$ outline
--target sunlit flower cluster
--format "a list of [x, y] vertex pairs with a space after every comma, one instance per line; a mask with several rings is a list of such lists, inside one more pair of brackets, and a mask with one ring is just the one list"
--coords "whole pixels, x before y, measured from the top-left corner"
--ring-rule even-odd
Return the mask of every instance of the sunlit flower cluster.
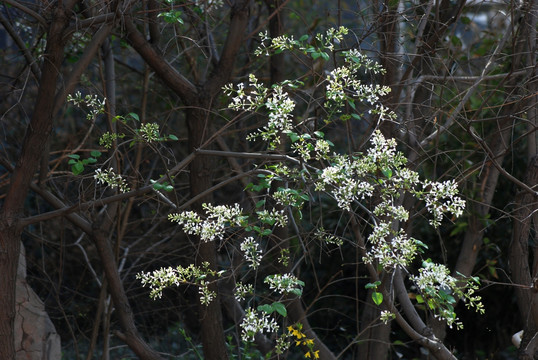
[[246, 342], [250, 342], [254, 341], [254, 338], [257, 333], [262, 333], [266, 332], [271, 333], [275, 333], [278, 331], [279, 327], [274, 318], [271, 318], [270, 315], [263, 312], [256, 312], [253, 308], [247, 309], [244, 317], [240, 325], [242, 329], [241, 336], [242, 340]]
[[380, 314], [380, 319], [383, 323], [387, 324], [396, 317], [394, 313], [391, 312], [386, 310], [382, 310]]
[[367, 238], [371, 246], [363, 260], [367, 263], [373, 263], [374, 259], [378, 261], [379, 264], [385, 268], [394, 268], [398, 266], [408, 266], [418, 253], [420, 242], [413, 238], [409, 238], [402, 229], [397, 232], [391, 230], [389, 223], [382, 222], [375, 227], [373, 233]]
[[320, 174], [316, 186], [317, 191], [326, 190], [330, 191], [336, 200], [339, 208], [349, 210], [352, 203], [357, 200], [372, 196], [374, 190], [374, 186], [364, 179], [364, 175], [374, 169], [371, 163], [362, 158], [356, 159], [346, 155], [335, 155], [333, 158], [333, 164], [324, 168]]
[[215, 298], [216, 293], [208, 288], [209, 282], [206, 280], [208, 276], [214, 276], [218, 274], [209, 269], [209, 263], [205, 262], [200, 268], [192, 264], [187, 267], [178, 266], [174, 268], [172, 267], [163, 268], [150, 272], [137, 274], [137, 279], [140, 279], [143, 286], [150, 288], [150, 297], [154, 299], [162, 297], [162, 291], [166, 288], [172, 286], [178, 286], [181, 284], [189, 284], [199, 286], [200, 298], [201, 303], [207, 305]]
[[236, 285], [234, 292], [234, 297], [239, 301], [243, 300], [248, 296], [253, 294], [254, 292], [254, 288], [253, 284], [246, 284], [239, 282]]
[[420, 292], [422, 300], [427, 303], [434, 312], [436, 317], [440, 318], [446, 321], [450, 328], [455, 324], [458, 329], [463, 327], [462, 323], [458, 321], [454, 310], [454, 306], [456, 302], [455, 297], [461, 298], [466, 302], [466, 307], [475, 307], [478, 312], [484, 313], [484, 309], [481, 302], [481, 297], [474, 294], [478, 284], [478, 279], [472, 277], [466, 281], [460, 281], [465, 285], [458, 285], [458, 279], [450, 275], [450, 270], [445, 266], [441, 264], [437, 264], [428, 259], [422, 263], [418, 276], [413, 275], [409, 278], [416, 285]]
[[279, 274], [269, 275], [265, 278], [264, 282], [268, 284], [270, 289], [282, 294], [292, 293], [298, 295], [302, 294], [302, 286], [304, 286], [304, 282], [303, 282], [293, 275], [294, 274]]
[[121, 175], [115, 174], [114, 169], [110, 168], [105, 170], [99, 169], [95, 170], [94, 178], [98, 184], [101, 183], [109, 186], [112, 188], [117, 188], [124, 193], [130, 191], [130, 189], [125, 180]]
[[233, 96], [232, 101], [228, 106], [230, 109], [237, 110], [254, 111], [264, 103], [269, 91], [264, 85], [258, 82], [258, 80], [254, 74], [250, 74], [249, 77], [248, 88], [246, 88], [244, 83], [239, 83], [236, 88], [231, 84], [224, 86], [223, 90], [226, 95]]
[[465, 207], [465, 202], [461, 197], [457, 196], [458, 192], [457, 183], [453, 180], [442, 182], [433, 182], [426, 179], [423, 184], [424, 192], [420, 193], [418, 197], [423, 197], [425, 201], [427, 210], [433, 215], [433, 219], [430, 220], [430, 224], [435, 227], [439, 227], [444, 213], [450, 213], [454, 216], [457, 217], [461, 216]]
[[283, 209], [279, 210], [275, 209], [270, 210], [272, 211], [264, 210], [258, 211], [256, 212], [259, 220], [264, 223], [277, 226], [284, 227], [288, 224], [288, 218]]
[[255, 241], [253, 237], [247, 237], [240, 243], [240, 248], [243, 253], [244, 258], [249, 262], [249, 266], [253, 269], [257, 269], [260, 264], [262, 257], [262, 251], [259, 247], [259, 242]]
[[203, 207], [207, 214], [206, 219], [202, 219], [198, 214], [192, 211], [185, 211], [181, 213], [175, 213], [167, 215], [169, 220], [183, 226], [186, 233], [193, 235], [198, 235], [204, 241], [212, 241], [216, 239], [222, 240], [227, 226], [239, 226], [243, 218], [241, 215], [242, 210], [237, 203], [232, 206], [222, 205], [214, 206], [210, 204], [203, 204]]

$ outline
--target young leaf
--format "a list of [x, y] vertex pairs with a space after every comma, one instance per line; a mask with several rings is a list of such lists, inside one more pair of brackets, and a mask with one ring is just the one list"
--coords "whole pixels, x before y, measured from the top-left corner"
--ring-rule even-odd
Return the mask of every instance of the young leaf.
[[382, 303], [383, 299], [383, 294], [378, 292], [373, 292], [372, 295], [372, 299], [376, 305], [380, 305]]

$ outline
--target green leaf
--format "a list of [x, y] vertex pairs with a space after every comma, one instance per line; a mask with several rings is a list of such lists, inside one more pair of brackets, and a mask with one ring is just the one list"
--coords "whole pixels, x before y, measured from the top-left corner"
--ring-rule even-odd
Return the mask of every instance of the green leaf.
[[300, 289], [292, 289], [290, 292], [293, 294], [298, 296], [298, 297], [302, 296], [302, 290]]
[[70, 159], [68, 162], [69, 165], [73, 165], [73, 164], [77, 163], [77, 161], [73, 159]]
[[272, 233], [271, 229], [267, 229], [263, 230], [260, 234], [260, 235], [265, 236], [267, 236], [271, 234]]
[[68, 155], [69, 158], [78, 160], [79, 158], [80, 160], [80, 155], [75, 154], [72, 154]]
[[90, 152], [90, 155], [95, 158], [97, 158], [101, 156], [103, 154], [100, 151], [94, 150]]
[[72, 167], [72, 171], [74, 175], [78, 175], [84, 171], [84, 165], [80, 162], [76, 162]]
[[422, 296], [418, 294], [417, 294], [415, 298], [416, 298], [417, 303], [421, 304], [424, 303], [424, 300]]
[[320, 54], [322, 58], [326, 61], [329, 61], [330, 57], [329, 56], [326, 52], [321, 52]]
[[381, 284], [381, 280], [380, 282], [379, 280], [374, 283], [369, 283], [365, 285], [365, 289], [373, 289], [371, 288], [375, 289]]
[[178, 137], [172, 134], [170, 134], [169, 136], [168, 134], [168, 139], [176, 141], [180, 140], [178, 138]]
[[380, 305], [382, 303], [383, 299], [383, 294], [378, 292], [373, 292], [372, 294], [372, 298], [373, 302], [377, 305]]
[[94, 157], [89, 157], [91, 158], [85, 159], [85, 164], [92, 164], [97, 162], [97, 159], [93, 158]]
[[301, 36], [299, 40], [299, 41], [303, 42], [307, 40], [309, 37], [310, 36], [306, 34], [302, 36]]
[[127, 115], [130, 116], [132, 118], [136, 121], [140, 121], [138, 114], [132, 112]]
[[255, 206], [257, 208], [261, 207], [265, 204], [266, 200], [264, 199], [259, 201], [258, 201]]
[[173, 191], [173, 189], [174, 189], [172, 185], [167, 185], [162, 188], [166, 191], [169, 192]]
[[271, 314], [274, 310], [272, 306], [268, 304], [264, 304], [257, 307], [258, 311], [260, 311], [264, 312], [268, 314]]
[[287, 316], [287, 312], [286, 308], [282, 303], [278, 302], [274, 302], [272, 305], [272, 308], [282, 316], [285, 317]]
[[351, 115], [354, 119], [359, 120], [361, 120], [361, 118], [358, 114], [354, 113], [351, 114]]
[[392, 170], [389, 168], [386, 168], [382, 169], [382, 171], [383, 175], [389, 179], [392, 177]]

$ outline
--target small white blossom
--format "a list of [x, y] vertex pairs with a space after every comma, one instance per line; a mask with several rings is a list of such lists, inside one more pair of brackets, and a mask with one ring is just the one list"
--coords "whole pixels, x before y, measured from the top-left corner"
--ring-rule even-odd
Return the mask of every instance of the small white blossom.
[[114, 172], [113, 168], [103, 170], [101, 169], [95, 169], [94, 179], [96, 180], [97, 184], [101, 183], [109, 186], [112, 188], [119, 188], [120, 191], [124, 193], [130, 191], [126, 181], [119, 175]]
[[259, 243], [255, 241], [253, 237], [248, 237], [243, 240], [240, 246], [240, 248], [243, 253], [246, 260], [250, 263], [249, 266], [254, 269], [257, 269], [260, 264], [262, 257], [262, 251], [259, 247]]
[[240, 325], [241, 329], [242, 327], [241, 337], [244, 342], [250, 342], [254, 341], [254, 338], [257, 333], [262, 333], [266, 332], [271, 333], [275, 333], [278, 331], [279, 327], [275, 320], [267, 314], [262, 312], [260, 313], [256, 312], [253, 308], [248, 308]]
[[302, 291], [301, 287], [304, 286], [304, 282], [303, 282], [293, 275], [294, 274], [279, 274], [269, 275], [265, 278], [264, 282], [269, 284], [269, 288], [278, 292], [282, 294], [292, 293], [298, 295], [300, 295]]

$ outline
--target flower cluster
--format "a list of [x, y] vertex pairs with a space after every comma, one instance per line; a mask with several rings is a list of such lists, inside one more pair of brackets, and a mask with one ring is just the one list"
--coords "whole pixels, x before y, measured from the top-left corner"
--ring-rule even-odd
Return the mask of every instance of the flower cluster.
[[87, 119], [91, 120], [100, 114], [104, 113], [105, 109], [105, 105], [106, 99], [99, 100], [98, 95], [93, 95], [93, 96], [89, 94], [83, 97], [80, 91], [78, 91], [73, 95], [69, 94], [67, 97], [67, 101], [72, 103], [76, 106], [80, 107], [84, 104], [88, 109]]
[[99, 142], [99, 144], [107, 149], [111, 149], [113, 144], [119, 137], [120, 139], [125, 137], [125, 134], [121, 134], [108, 132], [106, 132], [100, 137]]
[[258, 313], [253, 308], [247, 309], [244, 317], [240, 325], [242, 329], [241, 337], [243, 341], [248, 342], [254, 341], [254, 338], [257, 333], [272, 332], [278, 332], [279, 327], [274, 318], [271, 318], [270, 315], [263, 312]]
[[269, 275], [265, 278], [264, 282], [268, 284], [270, 289], [276, 291], [281, 294], [286, 294], [291, 293], [300, 296], [302, 293], [302, 286], [305, 286], [304, 282], [300, 280], [292, 274], [272, 274], [274, 275]]
[[147, 286], [151, 289], [150, 293], [150, 297], [154, 299], [162, 297], [162, 292], [166, 287], [175, 286], [182, 284], [189, 284], [199, 286], [200, 298], [201, 303], [207, 305], [215, 298], [216, 293], [208, 288], [209, 283], [207, 277], [219, 275], [209, 268], [210, 264], [205, 261], [200, 268], [192, 264], [187, 267], [179, 266], [175, 268], [171, 267], [163, 268], [150, 272], [137, 274], [137, 279], [140, 279], [143, 286]]
[[249, 265], [253, 270], [257, 269], [260, 264], [262, 257], [262, 251], [259, 247], [259, 243], [255, 241], [253, 237], [247, 237], [241, 242], [240, 248], [243, 253], [246, 260], [250, 263]]
[[142, 124], [139, 130], [139, 133], [143, 140], [149, 143], [155, 141], [159, 140], [159, 124], [155, 123], [144, 123], [146, 124]]
[[325, 231], [326, 230], [322, 227], [321, 227], [316, 230], [316, 231], [314, 235], [315, 238], [320, 241], [324, 243], [333, 244], [338, 246], [342, 246], [343, 242], [342, 238], [336, 236]]
[[413, 275], [409, 277], [414, 283], [422, 294], [416, 298], [421, 302], [425, 302], [430, 309], [434, 311], [435, 316], [445, 320], [450, 328], [455, 324], [458, 329], [463, 327], [462, 323], [458, 321], [454, 310], [454, 306], [456, 302], [455, 297], [462, 298], [467, 301], [467, 307], [475, 307], [478, 312], [483, 313], [484, 311], [480, 296], [473, 295], [478, 285], [478, 279], [474, 278], [464, 281], [464, 286], [458, 285], [458, 279], [450, 275], [450, 270], [445, 266], [441, 264], [437, 264], [428, 259], [423, 263], [418, 276]]
[[238, 301], [244, 300], [248, 295], [252, 295], [254, 293], [254, 289], [253, 284], [244, 284], [240, 282], [239, 281], [236, 285], [234, 292], [234, 296], [237, 300]]
[[295, 346], [303, 346], [307, 347], [308, 351], [304, 355], [305, 358], [320, 359], [319, 350], [314, 350], [314, 340], [306, 336], [302, 331], [302, 323], [298, 323], [287, 327], [288, 332], [291, 336], [295, 338]]
[[453, 180], [446, 181], [441, 183], [439, 182], [434, 182], [426, 180], [423, 185], [424, 191], [417, 194], [425, 200], [427, 210], [433, 215], [433, 219], [430, 220], [430, 224], [435, 227], [439, 227], [443, 214], [448, 212], [453, 214], [453, 216], [457, 217], [461, 216], [465, 207], [465, 201], [461, 198], [457, 196], [458, 192], [457, 183]]
[[385, 268], [394, 268], [398, 266], [406, 266], [410, 264], [417, 254], [422, 243], [413, 238], [409, 238], [401, 228], [397, 233], [390, 228], [390, 223], [382, 222], [374, 227], [373, 231], [368, 238], [369, 243], [372, 245], [363, 260], [367, 263], [373, 263], [374, 259], [378, 261], [379, 264]]
[[99, 168], [95, 170], [94, 178], [98, 184], [100, 183], [105, 184], [113, 188], [119, 188], [120, 191], [124, 193], [130, 191], [130, 189], [127, 184], [125, 180], [119, 175], [114, 172], [112, 168], [103, 170]]
[[258, 219], [263, 223], [277, 226], [284, 227], [288, 224], [288, 219], [286, 214], [284, 214], [284, 210], [280, 210], [272, 209], [271, 211], [263, 210], [257, 212]]
[[222, 205], [214, 206], [210, 204], [203, 204], [203, 208], [207, 214], [207, 218], [204, 220], [196, 213], [192, 211], [187, 211], [180, 213], [169, 214], [168, 219], [183, 226], [186, 233], [199, 236], [204, 241], [214, 241], [216, 238], [222, 240], [227, 226], [239, 226], [244, 219], [241, 215], [242, 211], [238, 204], [231, 206]]
[[386, 324], [392, 320], [395, 319], [396, 315], [390, 311], [384, 310], [380, 312], [380, 320]]

